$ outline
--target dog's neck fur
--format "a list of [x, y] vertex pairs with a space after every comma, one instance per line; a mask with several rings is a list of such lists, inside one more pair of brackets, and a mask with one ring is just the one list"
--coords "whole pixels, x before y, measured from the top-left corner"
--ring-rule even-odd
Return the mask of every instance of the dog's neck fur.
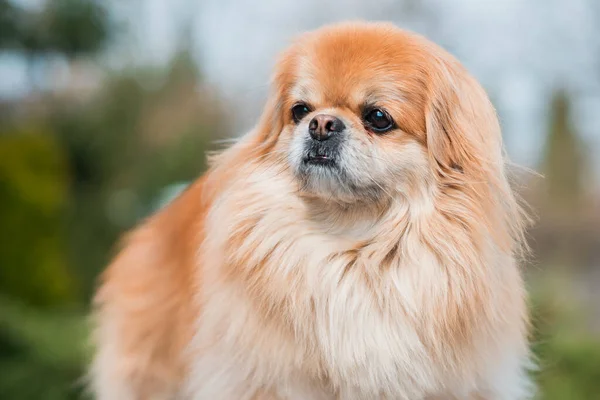
[[[459, 398], [477, 387], [476, 376], [490, 370], [507, 368], [502, 361], [496, 366], [487, 364], [488, 357], [479, 359], [473, 352], [497, 352], [502, 341], [520, 340], [524, 327], [507, 326], [502, 339], [489, 329], [491, 321], [504, 318], [503, 313], [521, 313], [520, 301], [507, 299], [502, 287], [492, 287], [495, 275], [514, 275], [514, 268], [502, 265], [514, 262], [510, 254], [503, 254], [483, 227], [479, 230], [460, 229], [424, 195], [419, 199], [392, 198], [375, 207], [341, 206], [333, 202], [299, 196], [292, 176], [267, 164], [249, 165], [238, 176], [233, 178], [214, 203], [209, 215], [206, 229], [212, 235], [204, 241], [202, 255], [207, 262], [202, 271], [221, 270], [219, 281], [205, 281], [205, 285], [219, 287], [220, 297], [225, 293], [229, 298], [206, 298], [200, 333], [202, 341], [219, 329], [227, 331], [212, 351], [223, 351], [252, 345], [242, 353], [252, 355], [225, 368], [223, 374], [241, 374], [238, 379], [259, 382], [299, 384], [295, 377], [349, 398], [374, 396], [382, 391], [395, 398], [421, 398], [427, 394], [449, 391]], [[224, 316], [217, 311], [223, 303], [234, 300], [246, 306], [231, 315]], [[209, 357], [197, 363], [193, 377], [200, 380], [213, 371], [205, 365]], [[518, 286], [521, 278], [517, 275], [501, 278]], [[213, 306], [219, 319], [211, 320]], [[460, 382], [460, 388], [451, 389], [455, 382]], [[510, 356], [507, 363], [519, 363]], [[474, 235], [484, 235], [475, 241]]]

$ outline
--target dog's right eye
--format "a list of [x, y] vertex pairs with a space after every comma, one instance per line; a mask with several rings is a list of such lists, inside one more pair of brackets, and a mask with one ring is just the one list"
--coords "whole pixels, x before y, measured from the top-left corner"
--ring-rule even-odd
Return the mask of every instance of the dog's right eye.
[[311, 109], [304, 103], [299, 103], [295, 105], [294, 105], [291, 110], [292, 114], [292, 117], [295, 123], [297, 123], [301, 121], [305, 116], [311, 112]]

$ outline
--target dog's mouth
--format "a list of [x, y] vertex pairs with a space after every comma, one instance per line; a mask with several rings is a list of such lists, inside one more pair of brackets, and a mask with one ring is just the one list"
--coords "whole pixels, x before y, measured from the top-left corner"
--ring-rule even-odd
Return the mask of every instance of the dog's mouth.
[[335, 163], [334, 159], [331, 158], [327, 156], [308, 156], [304, 161], [305, 164], [310, 165], [329, 166], [333, 166]]
[[309, 165], [321, 166], [330, 167], [335, 165], [335, 157], [328, 149], [320, 147], [316, 147], [309, 150], [306, 154], [303, 160], [304, 164]]

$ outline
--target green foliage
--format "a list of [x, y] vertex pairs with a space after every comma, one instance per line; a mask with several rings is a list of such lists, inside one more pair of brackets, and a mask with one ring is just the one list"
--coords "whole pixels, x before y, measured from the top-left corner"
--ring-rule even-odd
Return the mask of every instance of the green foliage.
[[67, 167], [64, 153], [54, 140], [50, 132], [34, 132], [13, 132], [0, 134], [0, 219], [2, 226], [0, 233], [0, 292], [23, 299], [32, 304], [50, 306], [67, 303], [75, 299], [75, 285], [66, 266], [66, 251], [62, 219], [67, 199]]
[[[569, 307], [569, 302], [559, 298], [554, 290], [546, 290], [535, 293], [533, 305], [534, 337], [533, 351], [536, 356], [539, 370], [534, 376], [539, 387], [539, 400], [588, 400], [600, 398], [599, 386], [600, 378], [600, 338], [591, 336], [589, 332], [583, 325], [586, 316], [574, 306]], [[564, 291], [564, 281], [561, 289]]]
[[10, 301], [5, 298], [0, 298], [0, 379], [0, 398], [8, 400], [66, 400], [83, 398], [83, 381], [87, 356], [85, 341], [87, 336], [87, 331], [82, 314], [75, 312], [40, 312]]
[[598, 386], [600, 381], [600, 344], [597, 340], [583, 337], [567, 339], [551, 338], [540, 350], [540, 355], [545, 364], [538, 380], [542, 391], [541, 399], [550, 400], [588, 400], [596, 398], [600, 395]]

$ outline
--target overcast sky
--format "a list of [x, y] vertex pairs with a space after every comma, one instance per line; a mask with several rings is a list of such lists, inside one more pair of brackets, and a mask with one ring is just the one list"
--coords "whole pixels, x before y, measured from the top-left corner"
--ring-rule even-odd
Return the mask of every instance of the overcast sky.
[[402, 26], [424, 34], [445, 47], [458, 57], [487, 88], [499, 110], [509, 152], [515, 161], [533, 166], [538, 159], [546, 130], [548, 101], [554, 88], [564, 87], [572, 92], [577, 102], [575, 119], [581, 134], [593, 149], [600, 149], [600, 36], [598, 7], [593, 11], [594, 0], [426, 0], [422, 1], [364, 0], [306, 0], [302, 1], [274, 0], [207, 0], [199, 2], [184, 0], [146, 0], [144, 16], [138, 19], [139, 37], [147, 57], [165, 60], [174, 50], [179, 22], [190, 17], [194, 23], [197, 55], [209, 80], [219, 86], [230, 100], [237, 101], [241, 114], [240, 129], [249, 127], [258, 114], [275, 55], [298, 33], [330, 22], [349, 19], [391, 20]]
[[[234, 101], [239, 112], [238, 130], [248, 129], [255, 119], [265, 96], [270, 71], [276, 54], [298, 33], [330, 22], [349, 19], [391, 20], [401, 26], [422, 33], [446, 48], [459, 58], [483, 84], [490, 93], [499, 111], [509, 153], [516, 162], [533, 166], [539, 158], [547, 125], [547, 105], [553, 89], [563, 87], [571, 91], [577, 103], [574, 119], [581, 135], [594, 153], [600, 148], [600, 0], [392, 0], [203, 0], [111, 0], [114, 12], [130, 24], [131, 34], [127, 42], [108, 53], [106, 62], [115, 66], [129, 64], [164, 64], [175, 52], [183, 23], [189, 20], [194, 28], [195, 55], [201, 63], [206, 78], [221, 89], [227, 99]], [[0, 55], [0, 93], [10, 90], [23, 90], [16, 82], [24, 78], [19, 69], [20, 60], [14, 56]], [[42, 0], [13, 0], [35, 4]]]

